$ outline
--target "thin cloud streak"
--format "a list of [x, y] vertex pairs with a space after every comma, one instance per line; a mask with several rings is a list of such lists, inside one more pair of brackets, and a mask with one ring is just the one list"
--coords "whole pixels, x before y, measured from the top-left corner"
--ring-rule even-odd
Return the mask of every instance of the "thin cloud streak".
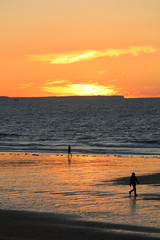
[[140, 53], [144, 53], [146, 54], [150, 53], [154, 53], [158, 51], [157, 49], [151, 46], [133, 46], [135, 47], [131, 47], [124, 49], [113, 49], [95, 50], [80, 51], [67, 53], [68, 54], [42, 54], [32, 55], [28, 55], [29, 60], [36, 61], [44, 62], [48, 62], [51, 64], [69, 64], [84, 61], [91, 60], [96, 58], [105, 57], [118, 57], [122, 55], [130, 54], [134, 56], [139, 56]]
[[66, 80], [56, 80], [54, 81], [50, 80], [46, 80], [46, 83], [43, 85], [54, 85], [58, 84], [58, 85], [66, 82]]

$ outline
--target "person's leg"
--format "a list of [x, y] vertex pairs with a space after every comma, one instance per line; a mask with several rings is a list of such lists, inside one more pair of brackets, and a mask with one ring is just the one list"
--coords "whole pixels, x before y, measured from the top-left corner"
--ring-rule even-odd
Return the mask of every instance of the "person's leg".
[[134, 188], [130, 191], [129, 192], [130, 196], [131, 194], [134, 190]]
[[135, 196], [138, 196], [136, 192], [136, 187], [134, 187], [134, 190]]

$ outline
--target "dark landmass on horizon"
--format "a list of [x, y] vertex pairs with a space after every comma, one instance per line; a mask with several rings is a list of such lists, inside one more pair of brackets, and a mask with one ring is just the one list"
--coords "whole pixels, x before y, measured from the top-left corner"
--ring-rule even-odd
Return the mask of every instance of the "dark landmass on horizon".
[[86, 98], [88, 99], [99, 98], [103, 99], [101, 98], [114, 99], [123, 99], [126, 97], [119, 95], [114, 95], [108, 96], [100, 95], [97, 95], [93, 96], [52, 96], [36, 97], [12, 97], [4, 96], [0, 96], [0, 100], [14, 100], [14, 101], [22, 99], [57, 99], [61, 98], [74, 99], [82, 99]]
[[17, 101], [25, 99], [66, 99], [64, 98], [69, 99], [96, 99], [94, 98], [99, 99], [109, 99], [114, 100], [112, 99], [116, 100], [131, 99], [160, 99], [160, 97], [144, 97], [128, 98], [124, 97], [126, 96], [118, 95], [112, 95], [108, 96], [102, 95], [97, 95], [89, 96], [91, 95], [87, 96], [88, 95], [84, 96], [51, 96], [35, 97], [12, 97], [4, 96], [0, 96], [0, 101], [9, 100], [13, 101]]

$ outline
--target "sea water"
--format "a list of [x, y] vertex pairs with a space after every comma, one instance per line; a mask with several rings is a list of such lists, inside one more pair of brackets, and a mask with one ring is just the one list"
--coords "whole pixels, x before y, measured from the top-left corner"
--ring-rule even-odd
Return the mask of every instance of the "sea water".
[[12, 98], [0, 100], [0, 151], [19, 152], [63, 153], [65, 153], [69, 143], [74, 153], [87, 154], [100, 154], [104, 155], [109, 154], [150, 155], [160, 155], [160, 98], [144, 99], [132, 99], [97, 97], [81, 97], [73, 98], [66, 97], [62, 98], [22, 98], [14, 99]]

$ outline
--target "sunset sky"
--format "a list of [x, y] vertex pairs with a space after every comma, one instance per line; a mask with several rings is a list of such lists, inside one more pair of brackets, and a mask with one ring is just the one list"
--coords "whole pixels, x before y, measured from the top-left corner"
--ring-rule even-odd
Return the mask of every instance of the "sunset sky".
[[49, 0], [0, 0], [0, 96], [21, 97], [88, 95], [123, 95], [126, 97], [160, 97], [160, 0]]

